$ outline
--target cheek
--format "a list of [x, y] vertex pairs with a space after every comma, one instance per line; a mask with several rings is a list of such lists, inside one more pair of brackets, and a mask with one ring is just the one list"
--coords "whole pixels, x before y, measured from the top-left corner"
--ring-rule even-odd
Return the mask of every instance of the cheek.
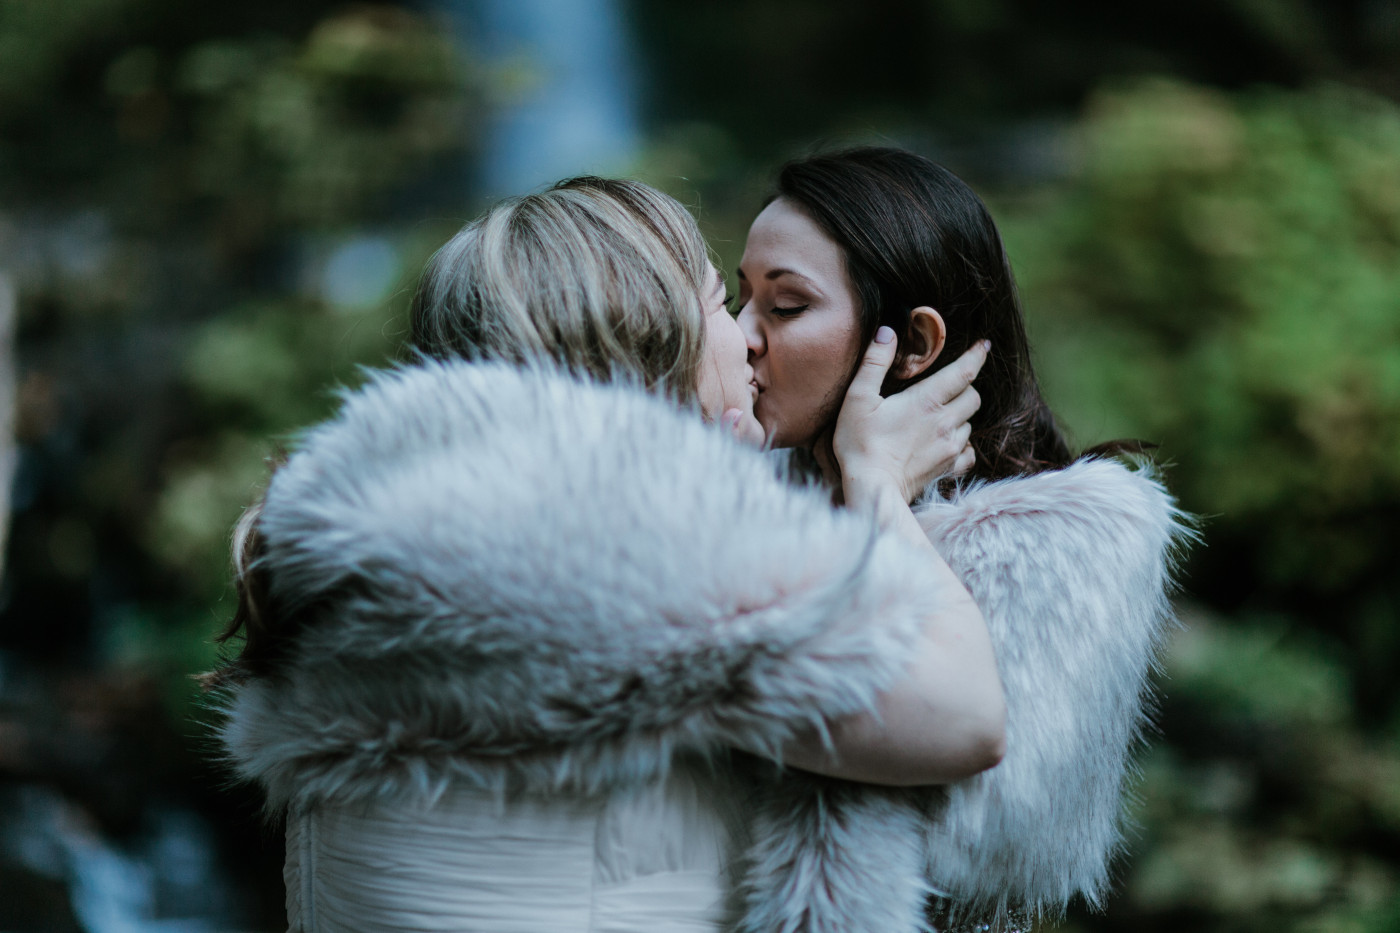
[[759, 397], [756, 412], [766, 428], [773, 431], [775, 446], [807, 446], [823, 428], [835, 418], [856, 362], [859, 335], [854, 322], [848, 327], [799, 326], [809, 322], [793, 322], [784, 332], [770, 336], [768, 346], [767, 390]]
[[747, 370], [747, 346], [738, 324], [724, 312], [707, 316], [699, 384], [702, 408], [715, 416], [726, 407], [747, 408], [751, 397], [748, 386], [749, 376]]
[[713, 348], [714, 366], [728, 389], [747, 385], [746, 366], [747, 349], [741, 332], [736, 322], [726, 314], [719, 314], [712, 317], [715, 322], [707, 330], [707, 348]]
[[[726, 315], [725, 320], [725, 339], [727, 356], [736, 371], [743, 374], [748, 364], [747, 360], [748, 354], [747, 343], [738, 322]], [[747, 384], [747, 377], [742, 380]]]
[[697, 376], [697, 394], [702, 410], [707, 417], [714, 418], [718, 416], [718, 410], [723, 405], [723, 387], [722, 370], [719, 364], [717, 335], [707, 318], [704, 330], [702, 347]]
[[853, 328], [821, 327], [803, 331], [795, 329], [784, 342], [779, 377], [785, 394], [800, 396], [815, 405], [844, 389], [854, 367], [857, 336]]

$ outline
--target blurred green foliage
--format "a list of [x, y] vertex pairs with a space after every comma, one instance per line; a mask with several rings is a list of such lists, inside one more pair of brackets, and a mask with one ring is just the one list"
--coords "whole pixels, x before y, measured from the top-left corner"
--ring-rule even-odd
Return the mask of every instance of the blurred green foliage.
[[[131, 833], [153, 809], [191, 804], [212, 814], [244, 914], [227, 920], [270, 928], [281, 920], [277, 845], [257, 836], [254, 802], [231, 795], [208, 754], [208, 705], [191, 677], [217, 660], [213, 637], [234, 613], [228, 576], [229, 528], [266, 480], [269, 459], [292, 432], [332, 411], [335, 386], [356, 382], [359, 366], [381, 364], [399, 349], [407, 290], [426, 257], [461, 221], [438, 205], [460, 197], [461, 164], [474, 145], [484, 79], [441, 21], [399, 4], [258, 0], [196, 8], [180, 0], [0, 0], [0, 271], [19, 291], [19, 472], [0, 623], [0, 725], [20, 751], [0, 762], [0, 787], [39, 781], [58, 786], [115, 837]], [[0, 897], [0, 927], [39, 907]], [[82, 736], [84, 756], [66, 753], [69, 735]], [[98, 715], [83, 712], [88, 694], [104, 698]], [[428, 205], [406, 221], [408, 204]]]
[[1159, 441], [1173, 466], [1171, 481], [1187, 509], [1207, 516], [1209, 546], [1195, 557], [1188, 587], [1223, 610], [1276, 612], [1336, 642], [1364, 722], [1400, 722], [1397, 554], [1400, 550], [1400, 172], [1400, 107], [1373, 95], [1332, 85], [1301, 92], [1259, 90], [1232, 96], [1164, 80], [1105, 90], [1092, 100], [1078, 129], [1084, 168], [1070, 183], [1028, 195], [1006, 211], [1005, 228], [1041, 356], [1043, 378], [1064, 421], [1086, 442], [1124, 434]]
[[1390, 101], [1339, 86], [1226, 94], [1173, 81], [1151, 80], [1113, 86], [1095, 95], [1073, 132], [1083, 168], [1065, 182], [1007, 196], [1000, 214], [1038, 348], [1042, 379], [1063, 421], [1084, 444], [1122, 435], [1159, 441], [1184, 507], [1204, 516], [1205, 542], [1189, 563], [1187, 628], [1176, 637], [1167, 672], [1166, 735], [1147, 760], [1139, 810], [1142, 832], [1120, 902], [1092, 927], [1395, 931], [1400, 880], [1400, 603], [1396, 589], [1400, 464], [1400, 108]]
[[1110, 434], [1133, 434], [1162, 440], [1179, 463], [1175, 483], [1190, 507], [1235, 522], [1267, 522], [1270, 540], [1261, 543], [1258, 572], [1268, 583], [1329, 593], [1353, 588], [1391, 560], [1387, 542], [1360, 532], [1353, 517], [1400, 503], [1400, 109], [1361, 92], [1332, 86], [1304, 93], [1255, 92], [1235, 97], [1163, 81], [1102, 93], [1092, 102], [1082, 127], [1086, 169], [1069, 191], [1055, 192], [1006, 224], [1025, 292], [1032, 300], [1048, 381], [1067, 423]]
[[[718, 0], [689, 7], [632, 4], [655, 83], [649, 137], [635, 172], [693, 205], [719, 257], [732, 270], [777, 158], [819, 139], [902, 142], [948, 161], [989, 195], [1017, 269], [1046, 393], [1081, 446], [1124, 435], [1158, 441], [1184, 508], [1205, 516], [1203, 541], [1186, 564], [1185, 622], [1166, 664], [1162, 735], [1146, 756], [1122, 890], [1104, 915], [1073, 914], [1069, 930], [1382, 932], [1400, 930], [1400, 264], [1400, 113], [1377, 70], [1369, 92], [1341, 82], [1255, 89], [1223, 75], [1213, 88], [1169, 78], [1099, 80], [1088, 48], [1142, 71], [1193, 72], [1194, 54], [1273, 43], [1280, 80], [1338, 69], [1336, 50], [1301, 26], [1328, 18], [1318, 4], [1229, 4], [1211, 13], [1237, 31], [1184, 27], [1174, 46], [1106, 8], [1068, 17], [1015, 0], [994, 3]], [[490, 100], [524, 72], [482, 68], [441, 24], [409, 4], [252, 1], [190, 17], [180, 0], [0, 0], [0, 262], [21, 296], [20, 440], [29, 468], [20, 480], [3, 629], [5, 647], [52, 663], [143, 672], [165, 683], [175, 729], [193, 733], [189, 673], [213, 663], [211, 636], [231, 614], [226, 558], [230, 525], [257, 492], [278, 445], [334, 407], [334, 389], [399, 351], [407, 293], [419, 267], [467, 213], [459, 181]], [[1021, 136], [1013, 118], [1031, 112], [1054, 118]]]
[[[193, 31], [178, 15], [184, 5], [163, 0], [87, 0], [79, 5], [5, 2], [0, 9], [0, 46], [14, 52], [0, 81], [0, 188], [5, 197], [0, 227], [16, 247], [8, 266], [21, 291], [21, 443], [35, 469], [30, 507], [19, 512], [10, 572], [24, 583], [10, 616], [23, 618], [26, 599], [65, 594], [58, 611], [96, 617], [98, 660], [149, 669], [213, 663], [210, 635], [228, 613], [227, 530], [266, 478], [266, 458], [286, 433], [331, 411], [334, 385], [356, 381], [358, 365], [383, 363], [398, 348], [407, 289], [425, 257], [458, 222], [402, 223], [400, 202], [425, 183], [449, 187], [474, 139], [481, 80], [441, 23], [397, 5], [314, 3], [280, 16], [274, 3], [253, 4]], [[135, 570], [111, 592], [87, 598], [70, 584], [102, 573], [115, 551]], [[66, 632], [61, 626], [38, 653], [63, 656]], [[165, 650], [170, 639], [199, 647], [194, 653]]]
[[[189, 164], [193, 194], [239, 202], [243, 211], [262, 211], [271, 222], [329, 226], [359, 220], [378, 196], [398, 185], [423, 158], [460, 147], [464, 139], [463, 78], [456, 52], [448, 37], [404, 11], [392, 7], [335, 16], [318, 23], [300, 43], [276, 39], [257, 41], [214, 41], [191, 48], [174, 66], [173, 89], [191, 99], [196, 138]], [[156, 72], [150, 51], [136, 48], [116, 60], [108, 74], [108, 84], [126, 101], [150, 91], [148, 77]]]

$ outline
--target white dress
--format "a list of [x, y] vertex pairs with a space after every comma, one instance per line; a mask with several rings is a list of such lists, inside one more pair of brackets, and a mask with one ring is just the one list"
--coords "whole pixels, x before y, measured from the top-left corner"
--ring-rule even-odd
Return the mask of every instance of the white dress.
[[342, 808], [321, 806], [288, 817], [285, 870], [289, 932], [294, 933], [385, 933], [389, 931], [452, 931], [456, 933], [713, 933], [725, 923], [735, 822], [727, 793], [717, 793], [708, 778], [680, 769], [661, 784], [603, 797], [533, 797], [502, 802], [483, 792], [452, 790], [431, 808], [379, 804]]

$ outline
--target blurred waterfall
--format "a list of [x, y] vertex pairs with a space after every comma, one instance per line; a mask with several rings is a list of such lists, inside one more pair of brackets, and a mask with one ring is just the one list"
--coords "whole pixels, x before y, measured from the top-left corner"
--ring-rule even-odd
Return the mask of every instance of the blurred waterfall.
[[[51, 790], [37, 786], [19, 786], [0, 794], [6, 815], [0, 821], [0, 859], [8, 865], [4, 876], [19, 889], [1, 892], [8, 901], [0, 910], [0, 916], [27, 929], [70, 929], [75, 925], [86, 933], [206, 933], [239, 925], [233, 894], [216, 863], [211, 829], [192, 812], [173, 808], [153, 811], [134, 846], [119, 847], [103, 836], [83, 809]], [[43, 887], [46, 881], [67, 895], [44, 897]]]
[[618, 0], [430, 0], [453, 21], [464, 44], [484, 60], [492, 74], [495, 97], [486, 130], [476, 190], [491, 197], [519, 193], [569, 175], [584, 173], [615, 173], [627, 169], [639, 145], [635, 77], [626, 23]]

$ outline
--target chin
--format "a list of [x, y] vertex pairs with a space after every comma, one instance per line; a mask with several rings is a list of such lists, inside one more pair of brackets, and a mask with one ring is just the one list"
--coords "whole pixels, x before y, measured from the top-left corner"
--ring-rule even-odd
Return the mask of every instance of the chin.
[[781, 449], [806, 446], [810, 446], [810, 439], [806, 441], [800, 436], [795, 436], [790, 426], [781, 419], [763, 410], [760, 397], [760, 404], [755, 406], [755, 415], [765, 432], [765, 436], [769, 438], [769, 446], [773, 449]]
[[773, 429], [764, 424], [766, 435], [770, 438], [769, 445], [772, 449], [783, 449], [795, 447], [801, 445], [794, 442], [790, 435], [780, 425]]
[[780, 449], [803, 446], [801, 437], [795, 437], [790, 425], [782, 418], [773, 412], [764, 404], [765, 400], [761, 394], [754, 407], [755, 417], [765, 431], [765, 436], [769, 438], [769, 446], [774, 449]]
[[759, 411], [759, 407], [755, 405], [755, 419], [763, 430], [765, 438], [767, 438], [769, 447], [777, 449], [783, 447], [784, 432], [780, 424], [775, 424], [773, 420], [767, 417]]

